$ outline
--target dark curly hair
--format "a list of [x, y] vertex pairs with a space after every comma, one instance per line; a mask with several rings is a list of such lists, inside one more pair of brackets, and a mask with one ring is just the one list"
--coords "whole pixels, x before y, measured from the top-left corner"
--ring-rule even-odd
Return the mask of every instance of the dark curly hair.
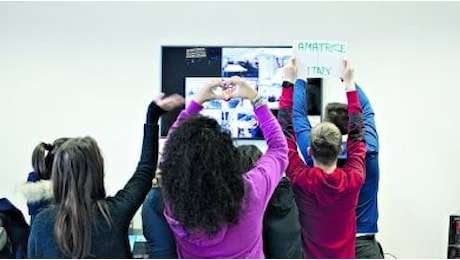
[[174, 218], [181, 223], [186, 232], [195, 231], [203, 232], [210, 237], [218, 232], [223, 224], [236, 224], [239, 218], [244, 192], [243, 174], [244, 170], [241, 164], [241, 154], [234, 145], [230, 135], [222, 129], [216, 120], [200, 115], [193, 115], [183, 122], [175, 131], [171, 133], [165, 145], [161, 162], [159, 166], [162, 173], [162, 189], [165, 197], [165, 201], [169, 204]]

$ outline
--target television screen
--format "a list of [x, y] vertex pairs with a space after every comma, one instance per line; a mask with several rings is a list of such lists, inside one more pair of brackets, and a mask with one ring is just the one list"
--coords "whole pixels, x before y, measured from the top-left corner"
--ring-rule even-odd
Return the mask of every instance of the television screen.
[[[223, 100], [214, 100], [203, 103], [203, 109], [200, 113], [213, 118], [226, 130], [231, 134], [232, 138], [261, 138], [263, 137], [259, 129], [257, 121], [250, 101], [248, 100], [238, 98], [234, 98], [227, 101]], [[186, 77], [185, 86], [185, 95], [186, 105], [188, 105], [202, 85], [210, 80], [212, 78], [200, 77]], [[255, 78], [249, 78], [248, 80], [253, 88], [257, 89], [257, 82]]]
[[256, 82], [258, 91], [268, 105], [272, 109], [278, 109], [278, 104], [281, 94], [282, 72], [282, 68], [290, 58], [292, 54], [292, 48], [239, 48], [223, 47], [222, 52], [223, 59], [222, 66], [222, 77], [229, 77], [237, 75]]
[[[282, 74], [282, 68], [291, 57], [292, 51], [291, 46], [271, 47], [192, 47], [162, 46], [162, 71], [161, 75], [162, 91], [166, 94], [178, 93], [186, 98], [186, 106], [191, 100], [203, 83], [213, 78], [219, 77], [224, 79], [237, 75], [246, 79], [260, 94], [268, 105], [272, 112], [276, 115], [281, 92]], [[200, 112], [217, 120], [219, 124], [231, 134], [233, 138], [250, 139], [263, 139], [262, 135], [249, 100], [233, 99], [228, 101], [211, 101], [204, 104], [204, 109]], [[312, 127], [321, 121], [321, 79], [309, 79], [308, 104], [308, 113]], [[161, 136], [165, 136], [182, 108], [162, 116], [161, 127]]]

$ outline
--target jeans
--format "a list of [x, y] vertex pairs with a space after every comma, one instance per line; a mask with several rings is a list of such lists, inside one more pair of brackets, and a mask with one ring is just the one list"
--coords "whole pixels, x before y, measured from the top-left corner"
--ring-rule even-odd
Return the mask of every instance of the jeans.
[[384, 257], [383, 250], [379, 242], [377, 242], [374, 235], [358, 237], [356, 239], [356, 259], [383, 259]]

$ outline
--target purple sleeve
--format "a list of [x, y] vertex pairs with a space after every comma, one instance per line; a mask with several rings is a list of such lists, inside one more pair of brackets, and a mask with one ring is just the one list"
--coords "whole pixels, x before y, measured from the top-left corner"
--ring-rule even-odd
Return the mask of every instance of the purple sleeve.
[[245, 179], [253, 184], [256, 195], [262, 203], [267, 204], [276, 187], [281, 179], [288, 163], [288, 156], [287, 158], [288, 149], [286, 139], [278, 122], [271, 112], [266, 104], [265, 104], [256, 108], [255, 111], [256, 116], [260, 123], [260, 127], [268, 146], [266, 153], [262, 156], [253, 168], [245, 174]]
[[169, 139], [170, 134], [175, 131], [180, 124], [191, 115], [199, 113], [203, 108], [203, 106], [194, 100], [192, 100], [187, 107], [183, 110], [181, 112], [178, 116], [176, 120], [170, 128], [168, 132], [168, 134], [166, 140]]

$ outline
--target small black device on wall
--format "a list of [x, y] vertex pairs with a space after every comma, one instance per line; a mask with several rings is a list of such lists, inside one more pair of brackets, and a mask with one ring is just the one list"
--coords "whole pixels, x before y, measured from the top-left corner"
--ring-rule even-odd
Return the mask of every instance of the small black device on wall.
[[460, 213], [456, 214], [450, 215], [449, 220], [449, 229], [448, 248], [448, 253], [447, 258], [450, 259], [460, 259]]
[[[282, 68], [292, 56], [292, 46], [162, 46], [161, 53], [162, 62], [161, 69], [161, 78], [162, 90], [166, 95], [177, 93], [185, 97], [187, 105], [204, 82], [217, 77], [224, 79], [237, 75], [246, 79], [260, 94], [268, 105], [272, 112], [276, 115], [281, 92], [282, 74]], [[228, 101], [212, 101], [204, 103], [204, 108], [200, 113], [216, 119], [221, 126], [231, 134], [232, 138], [243, 139], [264, 139], [260, 130], [251, 105], [248, 100], [232, 99]], [[312, 127], [321, 121], [322, 101], [322, 79], [308, 79], [308, 114]], [[160, 135], [164, 138], [182, 108], [162, 116]]]

